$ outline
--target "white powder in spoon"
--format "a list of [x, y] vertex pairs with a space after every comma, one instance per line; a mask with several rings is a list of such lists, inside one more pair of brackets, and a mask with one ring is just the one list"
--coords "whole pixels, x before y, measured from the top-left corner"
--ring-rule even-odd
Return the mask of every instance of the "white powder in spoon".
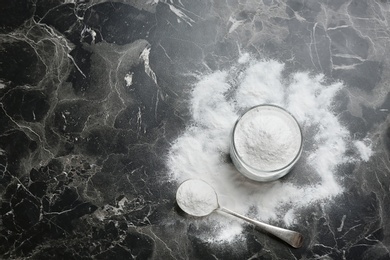
[[182, 183], [179, 187], [176, 194], [176, 199], [179, 206], [183, 211], [191, 215], [196, 216], [204, 216], [208, 215], [218, 208], [218, 201], [217, 196], [213, 188], [202, 180], [195, 179], [191, 179]]
[[299, 152], [302, 139], [299, 127], [292, 117], [282, 110], [276, 107], [270, 106], [258, 106], [245, 113], [236, 125], [234, 133], [234, 143], [238, 155], [244, 162], [250, 166], [263, 171], [272, 171], [281, 169], [293, 161]]

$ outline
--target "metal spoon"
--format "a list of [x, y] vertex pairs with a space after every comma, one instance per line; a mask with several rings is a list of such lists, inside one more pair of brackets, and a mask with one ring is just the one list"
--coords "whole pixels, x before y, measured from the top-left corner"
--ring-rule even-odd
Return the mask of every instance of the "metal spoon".
[[176, 199], [179, 206], [183, 211], [190, 215], [199, 217], [208, 215], [215, 211], [221, 211], [244, 220], [254, 225], [263, 231], [279, 238], [295, 248], [301, 247], [303, 243], [303, 237], [300, 233], [267, 224], [254, 220], [225, 208], [220, 206], [218, 201], [218, 197], [214, 189], [207, 183], [201, 180], [195, 179], [191, 179], [182, 183], [179, 187], [176, 194]]

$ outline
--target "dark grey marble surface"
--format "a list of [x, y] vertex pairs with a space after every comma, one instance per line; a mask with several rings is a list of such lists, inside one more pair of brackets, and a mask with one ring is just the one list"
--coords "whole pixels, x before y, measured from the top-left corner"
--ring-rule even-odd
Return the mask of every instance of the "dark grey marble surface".
[[[293, 0], [207, 1], [167, 0], [163, 1], [47, 0], [0, 0], [0, 255], [2, 259], [351, 259], [390, 259], [389, 156], [390, 143], [389, 116], [389, 90], [390, 2], [386, 0], [314, 1]], [[275, 59], [285, 64], [285, 72], [306, 71], [315, 74], [323, 73], [330, 81], [341, 80], [346, 86], [335, 102], [335, 111], [354, 137], [371, 137], [374, 153], [367, 162], [344, 165], [339, 171], [345, 191], [326, 206], [326, 212], [319, 203], [308, 208], [306, 218], [292, 227], [306, 235], [303, 248], [293, 249], [249, 227], [244, 228], [246, 239], [245, 246], [239, 243], [217, 245], [206, 243], [197, 237], [200, 231], [193, 224], [195, 220], [181, 215], [175, 205], [175, 193], [178, 183], [169, 179], [166, 157], [171, 145], [180, 135], [191, 120], [189, 101], [190, 91], [200, 75], [228, 68], [236, 62], [242, 52], [247, 52], [258, 59]]]

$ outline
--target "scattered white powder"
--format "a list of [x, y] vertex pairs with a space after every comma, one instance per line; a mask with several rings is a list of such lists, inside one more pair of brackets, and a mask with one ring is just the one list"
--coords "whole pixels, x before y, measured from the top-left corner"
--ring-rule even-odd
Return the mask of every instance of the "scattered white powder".
[[231, 242], [235, 240], [243, 240], [244, 238], [241, 233], [242, 229], [243, 228], [239, 225], [230, 225], [229, 228], [221, 228], [221, 230], [217, 235], [217, 236], [210, 237], [207, 233], [205, 235], [209, 237], [205, 237], [205, 240], [211, 243], [216, 242], [220, 242], [218, 243], [225, 242]]
[[238, 62], [239, 63], [241, 64], [246, 63], [250, 60], [250, 56], [249, 53], [244, 53], [239, 57]]
[[361, 141], [359, 140], [355, 141], [354, 144], [360, 154], [362, 160], [366, 162], [367, 162], [373, 153], [370, 142], [368, 139], [365, 139]]
[[176, 195], [176, 199], [179, 206], [183, 211], [191, 215], [196, 216], [205, 216], [209, 214], [219, 207], [218, 202], [217, 196], [213, 188], [208, 184], [201, 180], [196, 179], [192, 179], [186, 181], [181, 184], [177, 191]]
[[285, 225], [289, 226], [296, 223], [296, 220], [294, 216], [294, 212], [291, 208], [290, 210], [288, 210], [285, 214], [283, 218], [283, 221], [287, 224]]
[[[341, 125], [332, 109], [332, 101], [338, 91], [344, 86], [340, 83], [325, 84], [322, 75], [312, 76], [305, 72], [290, 74], [288, 84], [282, 77], [284, 65], [276, 61], [257, 61], [246, 57], [228, 71], [217, 71], [209, 75], [201, 76], [198, 83], [194, 86], [191, 99], [191, 109], [193, 121], [182, 135], [172, 144], [169, 154], [167, 164], [170, 170], [170, 178], [180, 183], [188, 178], [196, 178], [204, 180], [213, 186], [219, 196], [219, 201], [221, 205], [237, 212], [262, 221], [284, 221], [286, 226], [300, 222], [300, 210], [318, 201], [326, 201], [341, 193], [343, 189], [337, 180], [337, 167], [349, 160], [346, 155], [348, 140], [353, 139], [347, 129]], [[250, 181], [239, 173], [228, 159], [229, 153], [229, 134], [240, 113], [244, 110], [263, 103], [272, 103], [283, 107], [295, 116], [302, 127], [305, 143], [301, 159], [292, 172], [287, 175], [285, 179], [266, 183]], [[220, 225], [210, 225], [212, 234], [207, 234], [207, 238], [213, 237], [226, 237], [226, 233], [231, 237], [239, 236], [242, 231], [241, 224], [232, 218], [220, 218], [219, 214], [211, 214], [206, 220]], [[310, 184], [300, 185], [298, 179], [303, 177]]]
[[132, 85], [133, 77], [133, 73], [127, 73], [125, 76], [124, 80], [125, 80], [127, 88], [128, 87]]
[[268, 106], [260, 106], [252, 109], [244, 114], [237, 124], [234, 133], [234, 142], [237, 153], [244, 162], [254, 168], [264, 171], [272, 171], [280, 169], [284, 167], [293, 161], [299, 152], [301, 144], [301, 135], [299, 127], [291, 116], [276, 107]]

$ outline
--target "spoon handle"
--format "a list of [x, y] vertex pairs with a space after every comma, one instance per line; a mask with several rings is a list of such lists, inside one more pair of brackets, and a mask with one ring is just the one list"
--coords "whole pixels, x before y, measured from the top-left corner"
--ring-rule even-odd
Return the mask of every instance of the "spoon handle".
[[303, 238], [302, 234], [299, 233], [294, 231], [285, 229], [267, 224], [254, 220], [242, 215], [230, 210], [223, 207], [221, 207], [217, 209], [219, 210], [244, 220], [254, 225], [267, 233], [271, 234], [279, 238], [295, 248], [298, 248], [302, 246], [303, 242]]

